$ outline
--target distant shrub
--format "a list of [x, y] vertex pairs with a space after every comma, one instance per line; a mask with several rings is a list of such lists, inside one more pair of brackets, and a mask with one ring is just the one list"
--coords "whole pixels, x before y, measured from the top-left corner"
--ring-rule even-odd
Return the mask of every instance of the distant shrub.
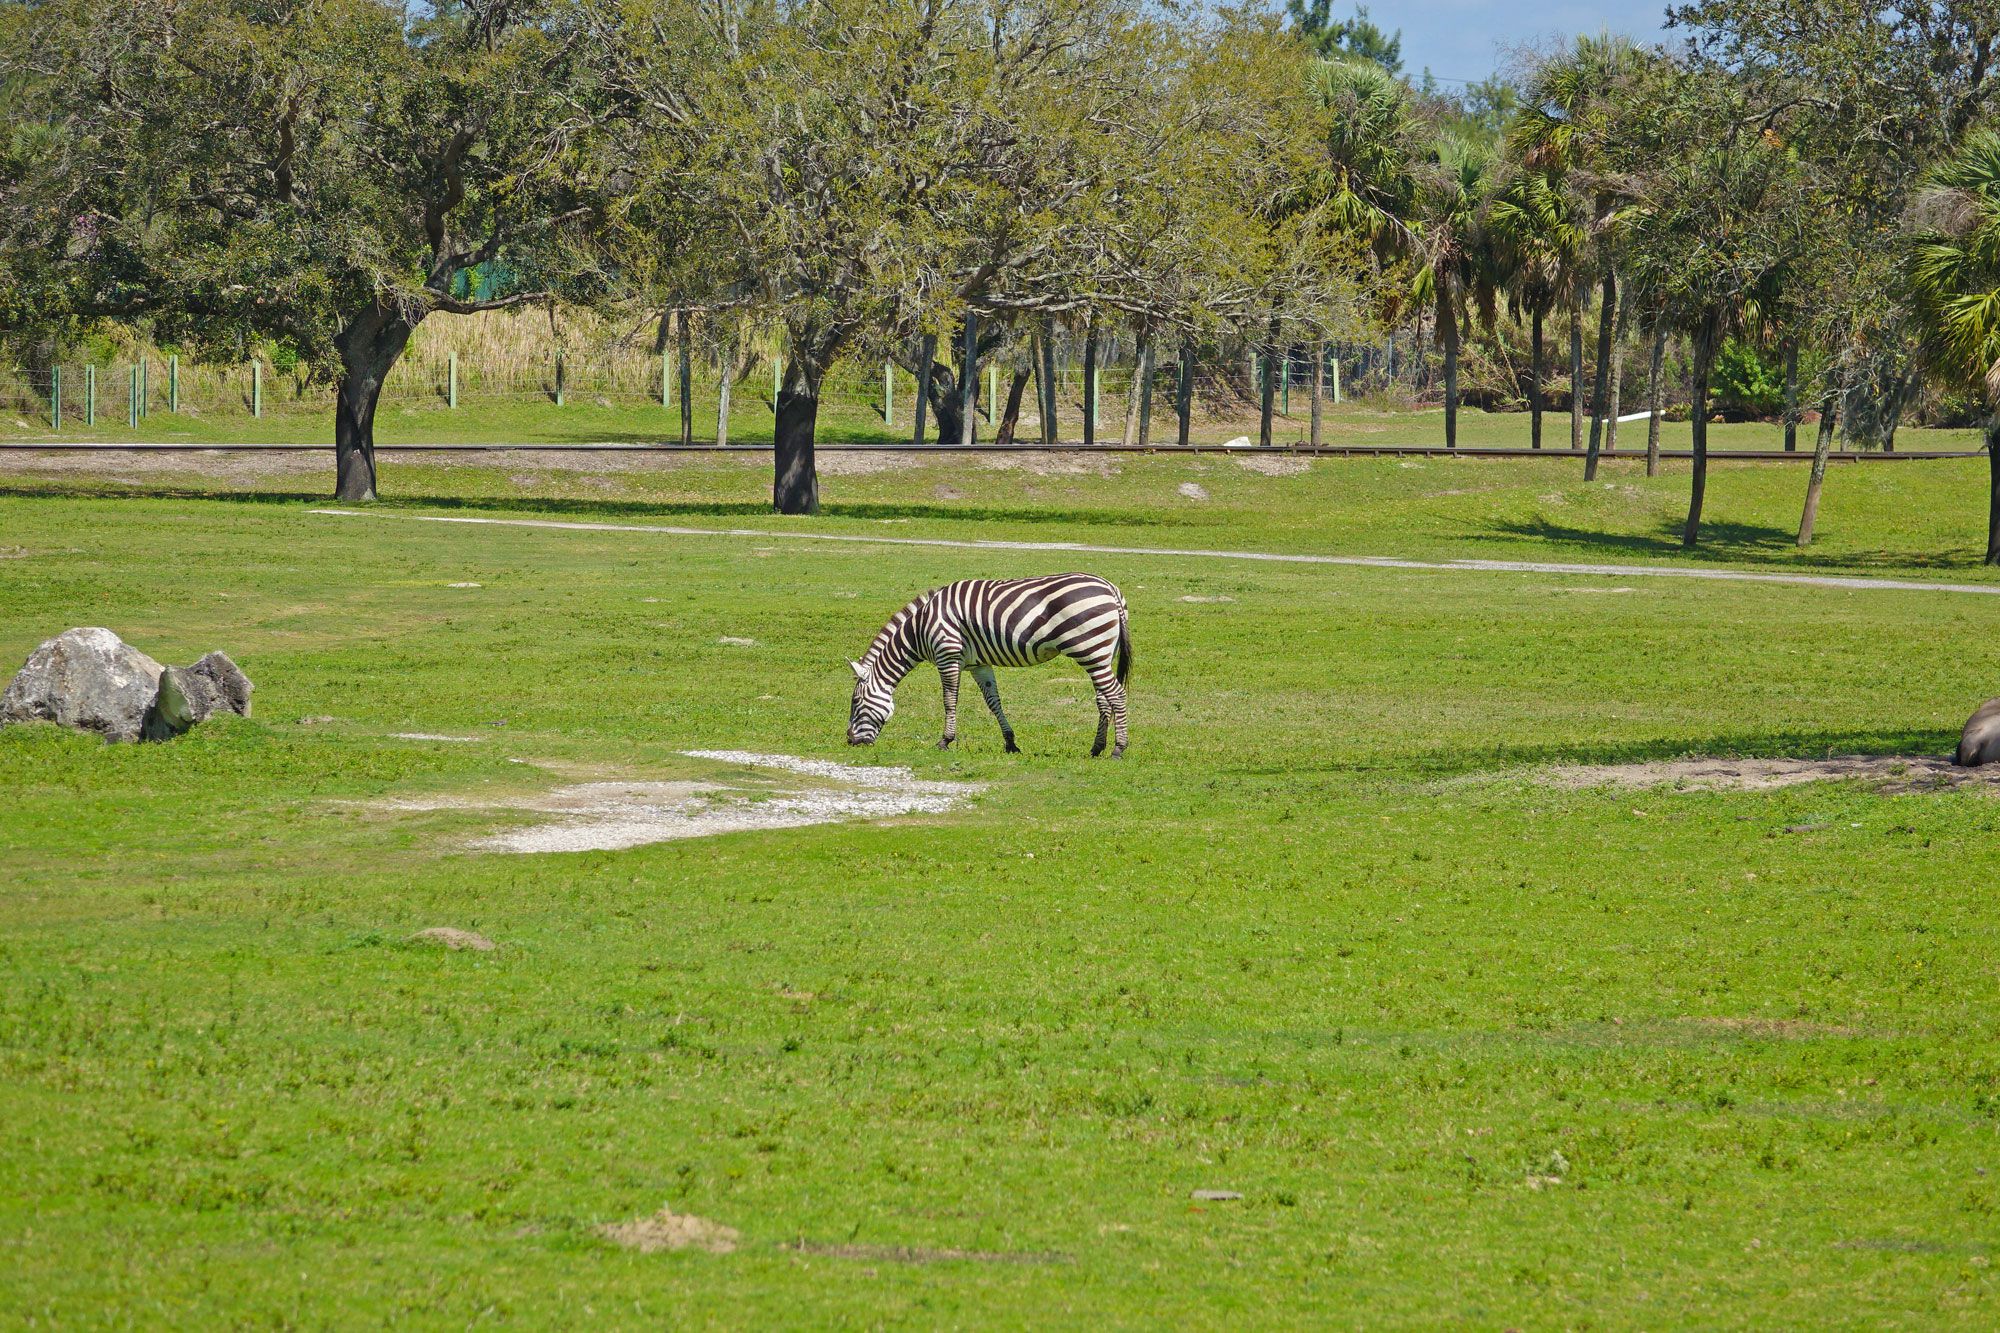
[[1781, 415], [1784, 403], [1784, 379], [1782, 363], [1775, 355], [1767, 355], [1752, 343], [1732, 338], [1724, 342], [1717, 352], [1711, 378], [1716, 410], [1723, 416], [1733, 418], [1766, 418]]

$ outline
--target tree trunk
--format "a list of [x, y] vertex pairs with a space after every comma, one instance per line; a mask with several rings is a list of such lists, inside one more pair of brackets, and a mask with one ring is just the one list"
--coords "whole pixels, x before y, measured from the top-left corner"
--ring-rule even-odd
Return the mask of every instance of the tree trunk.
[[1094, 312], [1087, 323], [1083, 356], [1083, 442], [1086, 447], [1095, 446], [1099, 409], [1097, 393], [1098, 325]]
[[1667, 335], [1666, 315], [1662, 314], [1656, 318], [1650, 358], [1648, 390], [1649, 412], [1646, 475], [1650, 477], [1658, 476], [1661, 428], [1663, 413], [1663, 369]]
[[1017, 367], [1012, 373], [1004, 410], [996, 429], [995, 446], [1007, 446], [1012, 444], [1018, 427], [1021, 405], [1026, 387], [1033, 373], [1026, 367]]
[[335, 444], [336, 458], [336, 499], [353, 502], [372, 501], [378, 497], [373, 430], [376, 407], [384, 379], [404, 350], [414, 325], [397, 313], [377, 306], [351, 320], [334, 341], [342, 366], [336, 388]]
[[1985, 442], [1989, 458], [1989, 532], [1985, 564], [2000, 566], [2000, 405], [1996, 405], [1989, 416], [1985, 432]]
[[1260, 422], [1259, 445], [1268, 448], [1273, 442], [1273, 421], [1276, 386], [1276, 359], [1279, 322], [1274, 316], [1269, 322], [1267, 340], [1262, 350], [1262, 363], [1260, 377]]
[[1531, 324], [1532, 367], [1530, 389], [1531, 423], [1531, 448], [1538, 450], [1543, 447], [1543, 428], [1545, 357], [1544, 312], [1539, 306], [1532, 311]]
[[1045, 327], [1041, 345], [1041, 377], [1046, 400], [1043, 415], [1043, 427], [1044, 443], [1053, 446], [1059, 442], [1058, 408], [1059, 404], [1059, 387], [1056, 381], [1056, 368], [1052, 325]]
[[1135, 352], [1135, 368], [1128, 388], [1122, 444], [1129, 448], [1139, 445], [1143, 395], [1142, 382], [1151, 358], [1151, 331], [1143, 322], [1137, 332]]
[[1824, 477], [1837, 417], [1840, 385], [1837, 366], [1830, 366], [1827, 371], [1813, 458], [1797, 541], [1797, 545], [1803, 549], [1812, 543]]
[[1783, 410], [1784, 446], [1785, 452], [1795, 452], [1797, 447], [1797, 434], [1800, 416], [1799, 407], [1798, 361], [1799, 351], [1796, 339], [1788, 337], [1784, 342], [1783, 350], [1784, 362], [1784, 406]]
[[1311, 395], [1309, 447], [1317, 454], [1322, 444], [1322, 403], [1325, 387], [1327, 352], [1324, 340], [1314, 343], [1314, 366]]
[[691, 350], [692, 343], [689, 313], [683, 309], [678, 316], [678, 339], [681, 439], [682, 446], [692, 446], [693, 419]]
[[1717, 320], [1708, 317], [1696, 339], [1694, 354], [1692, 421], [1693, 449], [1693, 468], [1689, 510], [1683, 534], [1683, 548], [1692, 549], [1697, 543], [1704, 499], [1707, 462], [1707, 435], [1710, 373], [1717, 338]]
[[961, 385], [950, 366], [943, 362], [934, 361], [929, 367], [928, 388], [931, 409], [936, 421], [936, 443], [940, 446], [963, 443], [964, 419], [962, 413]]
[[1607, 453], [1616, 453], [1622, 405], [1623, 373], [1625, 361], [1624, 351], [1628, 334], [1629, 298], [1621, 297], [1612, 340], [1608, 407], [1605, 434]]
[[773, 505], [780, 514], [811, 515], [819, 511], [814, 443], [822, 375], [794, 345], [793, 354], [786, 364], [775, 407]]
[[1195, 358], [1195, 348], [1192, 338], [1187, 338], [1182, 341], [1180, 356], [1180, 375], [1177, 390], [1177, 444], [1184, 449], [1189, 445], [1191, 433], [1191, 415]]
[[737, 352], [733, 339], [723, 350], [720, 362], [719, 398], [717, 415], [716, 448], [725, 448], [728, 443], [729, 418]]
[[915, 381], [912, 444], [921, 448], [925, 443], [926, 422], [930, 393], [929, 389], [930, 369], [935, 357], [936, 335], [926, 334], [920, 340], [915, 376]]
[[1570, 348], [1571, 388], [1570, 392], [1571, 438], [1572, 451], [1581, 451], [1584, 446], [1584, 402], [1582, 390], [1583, 368], [1582, 342], [1584, 291], [1578, 290], [1570, 310]]
[[1607, 268], [1603, 277], [1594, 383], [1591, 406], [1591, 418], [1584, 478], [1586, 482], [1595, 480], [1604, 430], [1604, 425], [1609, 398], [1609, 376], [1612, 340], [1617, 304], [1617, 285], [1615, 272]]
[[1893, 453], [1901, 416], [1921, 375], [1920, 370], [1912, 369], [1898, 381], [1893, 391], [1887, 413], [1882, 444], [1885, 453]]
[[1457, 322], [1454, 295], [1451, 282], [1447, 279], [1439, 282], [1437, 318], [1439, 333], [1444, 349], [1445, 401], [1445, 444], [1447, 449], [1456, 449], [1459, 402], [1458, 389], [1460, 350], [1460, 330]]
[[1137, 443], [1140, 448], [1150, 448], [1154, 366], [1154, 353], [1150, 329], [1142, 332], [1139, 353], [1141, 379], [1138, 390], [1139, 413]]
[[976, 435], [978, 375], [977, 315], [968, 310], [964, 320], [959, 391], [960, 428], [956, 435], [957, 442], [968, 448], [975, 443]]

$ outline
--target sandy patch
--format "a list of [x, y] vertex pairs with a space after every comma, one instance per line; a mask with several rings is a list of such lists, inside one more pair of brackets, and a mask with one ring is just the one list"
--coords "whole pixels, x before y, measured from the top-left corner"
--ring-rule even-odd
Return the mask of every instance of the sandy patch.
[[740, 636], [725, 635], [718, 638], [717, 643], [722, 646], [745, 647], [753, 647], [758, 646], [758, 641], [752, 638]]
[[800, 1240], [783, 1244], [781, 1248], [794, 1253], [863, 1261], [921, 1264], [961, 1261], [991, 1264], [1043, 1264], [1072, 1262], [1071, 1256], [1058, 1252], [1009, 1252], [927, 1247], [825, 1243]]
[[2000, 764], [1965, 770], [1942, 756], [1852, 756], [1814, 759], [1750, 759], [1696, 758], [1624, 765], [1562, 766], [1541, 770], [1538, 780], [1568, 788], [1613, 787], [1630, 789], [1665, 786], [1698, 791], [1760, 791], [1819, 781], [1859, 780], [1886, 794], [1947, 790], [1970, 786], [1992, 789], [2000, 786]]
[[1215, 604], [1234, 603], [1236, 599], [1227, 595], [1186, 595], [1177, 599], [1183, 603], [1200, 604]]
[[1180, 484], [1177, 488], [1177, 493], [1184, 498], [1200, 501], [1204, 501], [1210, 498], [1209, 493], [1206, 489], [1197, 483], [1187, 482]]
[[420, 931], [411, 937], [412, 942], [438, 943], [453, 951], [466, 950], [481, 952], [491, 952], [497, 947], [493, 941], [479, 933], [452, 927], [435, 927]]
[[[575, 782], [538, 793], [516, 795], [446, 794], [374, 802], [373, 808], [401, 812], [472, 811], [516, 812], [548, 816], [540, 822], [476, 838], [468, 844], [470, 850], [521, 854], [621, 850], [657, 843], [733, 833], [797, 828], [829, 823], [948, 812], [979, 788], [974, 784], [920, 780], [908, 768], [849, 765], [790, 756], [731, 751], [689, 751], [691, 757], [752, 769], [749, 782], [602, 780]], [[776, 783], [769, 775], [774, 771], [812, 780], [806, 785]]]
[[434, 742], [472, 743], [479, 741], [481, 737], [467, 736], [460, 736], [432, 733], [413, 732], [411, 733], [391, 733], [389, 738], [415, 741]]
[[694, 1249], [717, 1254], [730, 1253], [737, 1248], [741, 1235], [736, 1229], [697, 1216], [677, 1214], [664, 1207], [657, 1214], [598, 1227], [598, 1234], [623, 1247], [645, 1253]]
[[1755, 1036], [1794, 1039], [1808, 1039], [1824, 1037], [1855, 1037], [1864, 1035], [1858, 1028], [1814, 1023], [1802, 1020], [1749, 1017], [1686, 1017], [1674, 1021], [1697, 1028]]
[[1267, 476], [1295, 476], [1309, 471], [1312, 464], [1309, 458], [1282, 456], [1233, 456], [1233, 461], [1243, 469]]

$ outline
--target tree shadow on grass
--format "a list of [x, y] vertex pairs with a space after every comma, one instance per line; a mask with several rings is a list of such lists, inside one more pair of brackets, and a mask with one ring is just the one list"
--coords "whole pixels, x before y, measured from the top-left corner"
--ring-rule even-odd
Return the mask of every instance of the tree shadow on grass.
[[1798, 549], [1794, 530], [1729, 521], [1703, 522], [1699, 545], [1691, 552], [1681, 545], [1681, 523], [1670, 520], [1651, 533], [1607, 532], [1536, 520], [1500, 520], [1488, 525], [1468, 528], [1465, 536], [1469, 542], [1528, 542], [1579, 547], [1631, 556], [1676, 557], [1692, 562], [1723, 560], [1743, 564], [1838, 570], [1872, 569], [1909, 571], [1977, 569], [1983, 567], [1982, 553], [1969, 547], [1935, 552], [1874, 550], [1825, 553], [1816, 548]]
[[[622, 520], [686, 517], [730, 518], [776, 517], [768, 501], [678, 501], [519, 496], [449, 496], [406, 494], [392, 496], [369, 507], [378, 512], [393, 513], [416, 509], [475, 511], [497, 517], [526, 513], [577, 519]], [[967, 522], [1085, 525], [1131, 528], [1137, 522], [1133, 515], [1107, 510], [902, 503], [849, 502], [823, 505], [819, 517], [879, 522], [937, 520]], [[45, 486], [19, 485], [0, 486], [0, 499], [53, 499], [215, 501], [251, 504], [306, 504], [329, 507], [348, 507], [320, 492], [155, 487], [80, 486], [56, 483]], [[1146, 517], [1146, 527], [1182, 526], [1170, 517]], [[782, 535], [785, 529], [773, 528], [772, 535]]]

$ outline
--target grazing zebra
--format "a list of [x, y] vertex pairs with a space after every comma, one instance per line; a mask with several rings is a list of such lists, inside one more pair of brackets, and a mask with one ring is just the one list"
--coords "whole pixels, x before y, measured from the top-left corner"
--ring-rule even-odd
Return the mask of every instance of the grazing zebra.
[[889, 618], [861, 660], [850, 664], [856, 676], [847, 738], [850, 745], [873, 744], [894, 711], [894, 689], [919, 661], [935, 662], [942, 681], [945, 718], [941, 750], [956, 740], [960, 668], [970, 671], [998, 723], [1009, 754], [1020, 750], [1000, 701], [994, 667], [1036, 665], [1065, 654], [1080, 662], [1095, 686], [1099, 720], [1092, 756], [1103, 753], [1108, 727], [1115, 727], [1114, 759], [1122, 756], [1127, 744], [1126, 682], [1133, 658], [1125, 600], [1115, 585], [1094, 575], [1073, 573], [1012, 580], [963, 580], [923, 594]]

